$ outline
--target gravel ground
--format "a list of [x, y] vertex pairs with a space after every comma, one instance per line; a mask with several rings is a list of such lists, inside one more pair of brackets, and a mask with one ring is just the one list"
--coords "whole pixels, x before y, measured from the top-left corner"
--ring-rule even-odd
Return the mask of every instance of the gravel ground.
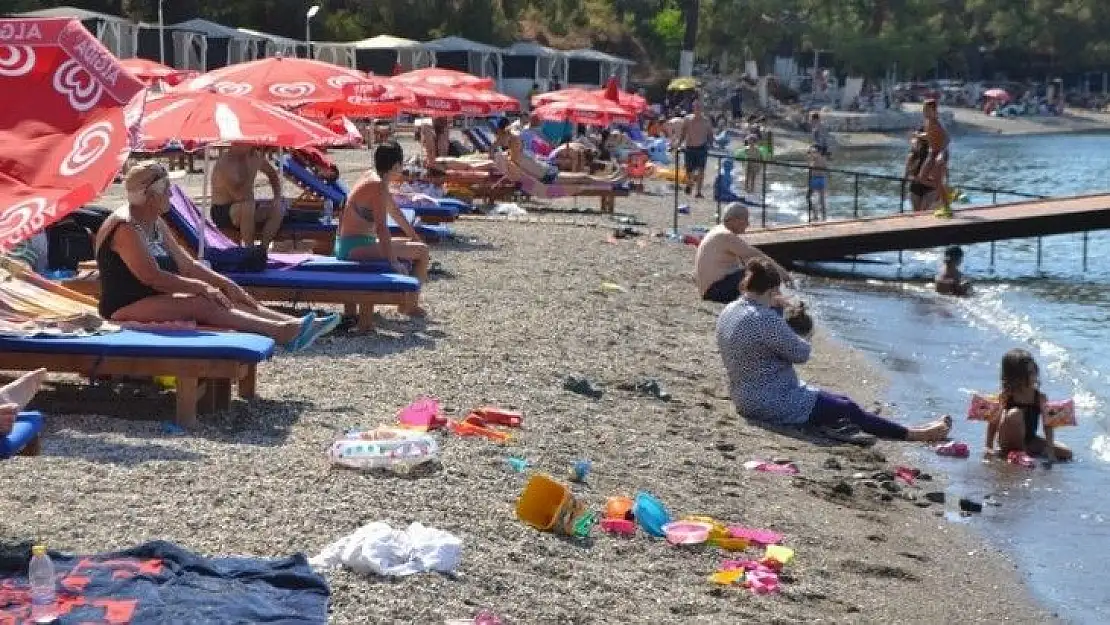
[[[749, 426], [732, 411], [712, 334], [717, 307], [696, 301], [690, 275], [693, 250], [649, 235], [607, 243], [612, 225], [599, 216], [545, 214], [535, 223], [463, 219], [455, 227], [464, 240], [435, 247], [433, 256], [448, 273], [425, 286], [429, 320], [418, 323], [383, 312], [374, 335], [337, 335], [296, 356], [281, 356], [260, 369], [259, 400], [205, 419], [202, 428], [183, 437], [164, 435], [160, 423], [172, 409], [172, 399], [140, 388], [94, 389], [60, 377], [36, 401], [51, 417], [43, 456], [0, 463], [0, 527], [7, 538], [40, 540], [57, 549], [97, 553], [161, 537], [202, 553], [277, 556], [304, 550], [309, 555], [367, 522], [381, 519], [402, 527], [413, 520], [458, 534], [464, 540], [464, 559], [456, 578], [430, 574], [389, 581], [343, 572], [331, 574], [333, 623], [436, 623], [490, 609], [513, 623], [835, 623], [1048, 622], [1052, 619], [1030, 603], [1012, 564], [965, 531], [897, 494], [887, 500], [852, 475], [886, 470], [898, 447], [881, 443], [873, 452], [826, 446]], [[679, 514], [698, 514], [783, 532], [798, 555], [780, 595], [757, 597], [740, 588], [716, 588], [705, 579], [725, 556], [713, 549], [680, 549], [642, 536], [623, 540], [600, 534], [584, 544], [535, 531], [514, 519], [514, 503], [527, 478], [507, 468], [509, 454], [526, 456], [536, 469], [562, 477], [577, 458], [594, 462], [588, 481], [574, 491], [595, 507], [608, 496], [649, 490]], [[324, 451], [344, 428], [390, 423], [398, 408], [428, 393], [457, 414], [487, 402], [524, 411], [525, 425], [509, 446], [442, 435], [441, 464], [409, 476], [366, 474], [329, 468]], [[883, 377], [858, 355], [818, 335], [814, 361], [802, 369], [809, 380], [872, 402], [882, 391]], [[618, 209], [635, 213], [659, 230], [669, 222], [669, 199], [640, 196], [618, 201]], [[795, 478], [744, 471], [745, 460], [789, 456], [802, 470]], [[562, 390], [563, 379], [572, 374], [588, 376], [605, 390], [599, 401]], [[655, 378], [674, 396], [669, 403], [619, 389], [642, 378]], [[711, 220], [712, 204], [704, 203], [686, 220]], [[619, 283], [625, 291], [603, 291], [602, 282]], [[359, 153], [343, 153], [344, 162], [366, 159]]]

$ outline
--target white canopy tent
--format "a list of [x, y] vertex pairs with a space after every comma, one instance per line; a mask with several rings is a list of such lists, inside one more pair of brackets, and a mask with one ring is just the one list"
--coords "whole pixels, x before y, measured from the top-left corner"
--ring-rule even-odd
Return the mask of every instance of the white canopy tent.
[[196, 18], [165, 27], [173, 33], [175, 65], [180, 69], [196, 69], [204, 71], [264, 57], [266, 40], [261, 37], [203, 19]]
[[[435, 62], [435, 52], [426, 48], [421, 42], [389, 35], [379, 35], [352, 43], [358, 56], [358, 51], [385, 52], [395, 52], [395, 64], [399, 64], [403, 71], [408, 71], [432, 66]], [[365, 69], [360, 61], [358, 69]]]
[[351, 43], [343, 42], [318, 42], [314, 41], [310, 44], [312, 58], [325, 62], [352, 69], [356, 68], [356, 49]]
[[110, 51], [119, 58], [128, 58], [136, 56], [139, 25], [121, 17], [68, 6], [62, 6], [15, 14], [11, 17], [24, 18], [68, 18], [80, 20], [93, 35]]
[[636, 64], [632, 61], [590, 49], [579, 49], [565, 52], [568, 63], [568, 76], [571, 72], [570, 64], [579, 61], [587, 63], [596, 63], [598, 67], [598, 78], [596, 83], [579, 83], [601, 86], [605, 85], [611, 76], [616, 76], [622, 89], [627, 88], [629, 68]]
[[237, 30], [250, 36], [265, 39], [264, 48], [260, 56], [271, 57], [284, 57], [289, 58], [305, 56], [307, 46], [305, 42], [286, 37], [275, 35], [240, 27]]
[[[485, 77], [492, 77], [499, 83], [502, 76], [502, 49], [465, 39], [461, 37], [451, 36], [427, 42], [422, 47], [433, 52], [436, 66], [466, 71], [475, 75]], [[450, 62], [449, 58], [458, 56], [466, 59], [465, 67], [460, 67], [461, 64]]]
[[499, 87], [503, 92], [519, 99], [527, 110], [529, 105], [527, 101], [529, 92], [535, 84], [541, 92], [550, 90], [553, 84], [566, 84], [568, 75], [568, 60], [565, 54], [561, 51], [546, 47], [533, 42], [518, 42], [502, 50], [502, 79]]

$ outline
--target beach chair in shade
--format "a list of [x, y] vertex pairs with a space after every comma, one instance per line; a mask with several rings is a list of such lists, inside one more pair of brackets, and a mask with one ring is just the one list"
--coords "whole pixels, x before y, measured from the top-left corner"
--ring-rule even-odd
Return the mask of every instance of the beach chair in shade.
[[512, 163], [505, 153], [500, 152], [493, 157], [497, 166], [506, 177], [517, 182], [526, 194], [539, 198], [588, 197], [600, 197], [600, 210], [604, 213], [613, 213], [615, 209], [615, 197], [627, 197], [629, 193], [628, 189], [610, 182], [602, 182], [579, 184], [546, 184], [534, 177], [527, 174], [518, 166]]
[[0, 460], [6, 460], [18, 454], [25, 455], [38, 455], [39, 449], [39, 439], [43, 425], [43, 416], [40, 412], [26, 411], [18, 414], [9, 433], [0, 437]]
[[226, 409], [230, 405], [232, 385], [237, 385], [240, 398], [249, 399], [255, 395], [257, 365], [272, 357], [275, 342], [267, 337], [243, 333], [191, 330], [126, 330], [90, 336], [0, 337], [0, 370], [27, 371], [44, 368], [54, 371], [80, 374], [92, 379], [110, 375], [144, 377], [169, 376], [176, 378], [176, 421], [183, 426], [195, 425], [198, 412]]
[[[350, 190], [341, 180], [327, 181], [305, 166], [292, 156], [287, 154], [281, 158], [281, 169], [287, 179], [291, 180], [310, 197], [321, 201], [330, 200], [337, 211], [342, 210]], [[437, 224], [456, 220], [460, 212], [472, 212], [472, 208], [468, 203], [452, 198], [437, 199], [436, 205], [399, 202], [398, 208], [410, 210], [423, 224]]]
[[[289, 269], [307, 271], [333, 271], [379, 273], [393, 271], [389, 261], [347, 261], [339, 260], [332, 256], [313, 254], [270, 252], [267, 257], [267, 265], [269, 269]], [[195, 254], [199, 248], [200, 226], [201, 212], [179, 186], [175, 185], [171, 189], [170, 210], [164, 217], [178, 242]], [[204, 229], [206, 256], [212, 261], [211, 251], [225, 251], [239, 248], [238, 244], [217, 228], [209, 218]]]

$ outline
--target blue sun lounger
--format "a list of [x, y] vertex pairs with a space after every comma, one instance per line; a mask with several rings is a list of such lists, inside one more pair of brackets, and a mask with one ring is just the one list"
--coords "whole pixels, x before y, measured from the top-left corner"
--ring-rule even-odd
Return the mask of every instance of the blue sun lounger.
[[[341, 180], [329, 182], [322, 179], [287, 153], [280, 161], [282, 171], [302, 188], [326, 200], [330, 200], [337, 209], [345, 205], [349, 189]], [[469, 204], [453, 198], [439, 198], [435, 206], [412, 203], [398, 203], [398, 207], [404, 210], [411, 210], [415, 216], [424, 220], [447, 221], [454, 221], [461, 212], [471, 212], [472, 208]]]
[[0, 436], [0, 460], [6, 460], [18, 454], [30, 445], [41, 432], [43, 425], [43, 416], [40, 412], [26, 411], [18, 414], [8, 435]]
[[176, 421], [187, 426], [195, 424], [204, 385], [204, 411], [225, 409], [230, 405], [232, 384], [237, 383], [239, 396], [248, 400], [255, 395], [257, 365], [272, 357], [275, 345], [272, 339], [254, 334], [195, 330], [123, 330], [115, 333], [78, 337], [20, 337], [0, 336], [0, 370], [25, 371], [46, 368], [52, 371], [82, 374], [92, 379], [108, 375], [145, 377], [170, 376], [176, 378]]

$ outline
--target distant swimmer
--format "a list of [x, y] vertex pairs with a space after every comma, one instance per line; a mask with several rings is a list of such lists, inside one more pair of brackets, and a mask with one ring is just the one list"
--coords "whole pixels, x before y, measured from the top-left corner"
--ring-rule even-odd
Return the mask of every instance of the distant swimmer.
[[945, 250], [941, 269], [938, 273], [936, 280], [935, 287], [937, 293], [946, 295], [963, 296], [969, 295], [971, 291], [971, 283], [963, 278], [959, 268], [964, 256], [963, 250], [958, 246], [951, 246]]

